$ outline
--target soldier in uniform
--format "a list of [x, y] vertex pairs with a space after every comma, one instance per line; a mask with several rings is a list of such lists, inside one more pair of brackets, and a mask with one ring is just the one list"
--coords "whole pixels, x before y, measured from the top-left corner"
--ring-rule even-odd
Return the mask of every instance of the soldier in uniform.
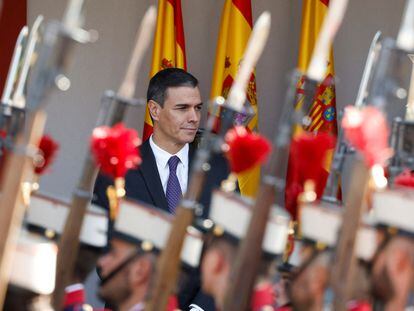
[[[84, 219], [80, 236], [80, 246], [78, 256], [75, 264], [75, 268], [70, 285], [65, 288], [64, 307], [64, 311], [79, 310], [90, 310], [90, 306], [86, 304], [86, 297], [83, 285], [88, 275], [96, 266], [97, 259], [107, 245], [107, 239], [108, 223], [105, 211], [98, 206], [90, 205]], [[65, 221], [69, 211], [69, 206], [65, 203], [59, 201], [42, 195], [35, 195], [32, 196], [29, 208], [26, 217], [26, 222], [29, 230], [40, 233], [48, 238], [56, 238], [63, 232]]]
[[[129, 310], [143, 310], [145, 302], [151, 295], [150, 290], [153, 279], [157, 255], [163, 248], [167, 240], [172, 223], [172, 215], [158, 211], [153, 207], [129, 201], [123, 201], [120, 206], [119, 213], [114, 225], [114, 230], [110, 244], [110, 251], [99, 259], [98, 264], [102, 278], [99, 294], [102, 298], [120, 311]], [[182, 255], [183, 264], [193, 267], [198, 267], [203, 243], [201, 233], [193, 228], [187, 235]], [[178, 307], [176, 297], [171, 297], [168, 310], [173, 310]]]
[[385, 310], [404, 310], [408, 303], [409, 297], [413, 294], [414, 276], [414, 226], [413, 219], [414, 213], [412, 200], [413, 196], [412, 189], [396, 189], [385, 191], [381, 193], [374, 194], [373, 205], [373, 213], [375, 216], [375, 220], [382, 234], [382, 239], [378, 253], [375, 258], [372, 270], [372, 282], [374, 294], [377, 300], [383, 304]]
[[[210, 217], [211, 227], [207, 235], [206, 249], [203, 257], [201, 266], [202, 278], [202, 287], [205, 292], [213, 296], [215, 300], [217, 310], [223, 310], [223, 306], [226, 292], [228, 288], [231, 270], [236, 257], [239, 242], [246, 234], [247, 228], [251, 214], [251, 206], [247, 203], [237, 196], [217, 191], [213, 193], [209, 219]], [[269, 219], [263, 244], [263, 251], [264, 253], [257, 283], [252, 298], [252, 310], [261, 310], [264, 306], [273, 307], [275, 303], [274, 296], [273, 285], [270, 280], [269, 273], [274, 259], [283, 254], [288, 235], [289, 227], [289, 217], [285, 212], [279, 209], [272, 208], [271, 215]], [[209, 227], [209, 222], [203, 221], [204, 226]], [[192, 305], [194, 309], [197, 306]]]
[[[305, 205], [301, 207], [300, 219], [302, 242], [296, 245], [299, 249], [295, 250], [299, 252], [298, 267], [293, 273], [293, 277], [289, 289], [290, 296], [294, 309], [303, 310], [321, 310], [332, 303], [331, 299], [326, 299], [326, 292], [330, 286], [331, 272], [333, 255], [342, 222], [342, 211], [338, 208], [334, 208], [318, 207], [314, 205]], [[359, 230], [356, 242], [356, 255], [359, 261], [354, 274], [352, 293], [351, 292], [352, 301], [349, 302], [348, 309], [352, 311], [355, 305], [359, 307], [364, 306], [369, 298], [369, 281], [365, 262], [370, 262], [374, 255], [376, 247], [376, 233], [375, 229], [367, 225], [363, 225]]]
[[51, 295], [55, 286], [55, 274], [56, 268], [57, 246], [53, 241], [23, 229], [16, 246], [10, 277], [10, 281], [8, 287], [4, 304], [4, 310], [23, 311], [53, 311], [50, 303]]
[[377, 256], [372, 272], [372, 282], [374, 289], [375, 296], [385, 304], [385, 310], [404, 310], [407, 306], [409, 295], [412, 294], [414, 275], [414, 241], [408, 237], [395, 236]]

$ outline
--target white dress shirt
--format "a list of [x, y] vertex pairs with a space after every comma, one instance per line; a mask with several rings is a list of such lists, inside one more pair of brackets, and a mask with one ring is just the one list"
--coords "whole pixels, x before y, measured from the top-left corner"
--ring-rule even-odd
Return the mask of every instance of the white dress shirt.
[[145, 305], [142, 301], [141, 303], [139, 303], [133, 306], [129, 311], [144, 311]]
[[84, 285], [81, 283], [75, 283], [65, 287], [65, 291], [66, 293], [70, 293], [75, 291], [84, 290]]
[[154, 154], [164, 193], [166, 193], [167, 184], [169, 176], [169, 170], [168, 161], [173, 155], [177, 156], [180, 160], [177, 166], [176, 174], [180, 184], [181, 190], [184, 195], [187, 189], [188, 180], [189, 158], [188, 154], [189, 152], [189, 145], [188, 143], [180, 150], [175, 154], [171, 154], [158, 146], [154, 141], [151, 135], [149, 142], [152, 150]]

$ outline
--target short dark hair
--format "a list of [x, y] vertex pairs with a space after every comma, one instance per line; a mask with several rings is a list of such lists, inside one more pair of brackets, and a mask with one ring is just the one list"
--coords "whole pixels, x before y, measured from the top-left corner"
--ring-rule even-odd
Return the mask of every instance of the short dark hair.
[[194, 88], [198, 86], [198, 80], [194, 76], [182, 69], [178, 68], [168, 68], [160, 71], [152, 77], [149, 83], [147, 94], [147, 102], [152, 100], [163, 106], [167, 89], [173, 87], [189, 86]]

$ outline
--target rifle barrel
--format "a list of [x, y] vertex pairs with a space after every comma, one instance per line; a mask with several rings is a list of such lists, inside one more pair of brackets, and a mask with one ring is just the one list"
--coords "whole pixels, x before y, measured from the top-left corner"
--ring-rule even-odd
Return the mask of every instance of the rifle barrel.
[[1, 102], [6, 105], [10, 105], [10, 101], [14, 83], [16, 80], [18, 72], [18, 67], [20, 62], [24, 44], [28, 34], [28, 27], [24, 26], [20, 32], [16, 42], [7, 77], [6, 82], [2, 96]]

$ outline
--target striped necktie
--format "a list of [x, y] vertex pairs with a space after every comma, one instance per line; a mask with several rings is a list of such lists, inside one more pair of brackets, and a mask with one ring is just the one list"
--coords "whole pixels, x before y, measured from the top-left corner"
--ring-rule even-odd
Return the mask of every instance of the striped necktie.
[[168, 160], [169, 172], [169, 177], [167, 182], [166, 195], [168, 206], [169, 211], [173, 214], [175, 213], [175, 210], [182, 196], [182, 193], [179, 181], [176, 172], [177, 167], [180, 160], [177, 156], [173, 156]]

